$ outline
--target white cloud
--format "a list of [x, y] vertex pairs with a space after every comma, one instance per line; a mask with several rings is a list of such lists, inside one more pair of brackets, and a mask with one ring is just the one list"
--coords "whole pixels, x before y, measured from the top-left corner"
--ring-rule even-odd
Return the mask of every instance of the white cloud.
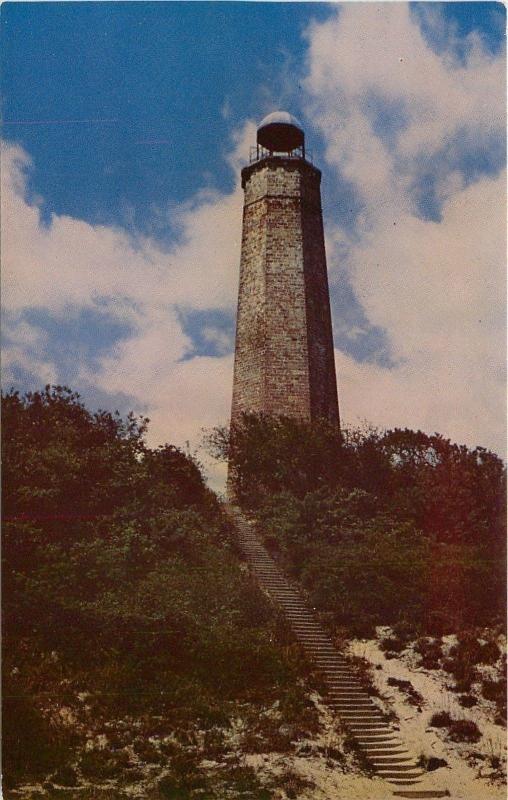
[[[333, 291], [345, 272], [371, 324], [385, 329], [397, 365], [390, 369], [357, 361], [336, 352], [341, 412], [346, 423], [365, 418], [381, 426], [406, 426], [440, 432], [462, 442], [487, 445], [500, 452], [504, 447], [504, 329], [505, 185], [502, 178], [483, 178], [469, 185], [456, 167], [440, 175], [436, 190], [443, 204], [441, 222], [426, 221], [416, 215], [412, 190], [420, 158], [433, 159], [462, 135], [481, 145], [503, 128], [503, 63], [483, 53], [473, 36], [468, 62], [459, 65], [447, 52], [438, 57], [429, 47], [403, 4], [344, 4], [337, 17], [309, 29], [308, 76], [304, 83], [310, 128], [318, 126], [325, 137], [329, 184], [334, 174], [352, 181], [365, 207], [353, 234], [333, 223], [326, 231]], [[58, 377], [40, 330], [20, 322], [19, 314], [33, 306], [57, 318], [87, 307], [131, 323], [132, 333], [109, 350], [93, 372], [81, 368], [81, 380], [105, 392], [129, 394], [151, 418], [150, 442], [197, 443], [202, 429], [228, 420], [232, 381], [232, 360], [224, 334], [210, 325], [201, 332], [224, 356], [184, 358], [192, 349], [176, 308], [234, 310], [238, 281], [242, 200], [239, 173], [255, 134], [252, 122], [236, 133], [228, 160], [239, 180], [231, 194], [203, 191], [173, 214], [172, 221], [179, 231], [178, 242], [166, 251], [151, 238], [132, 237], [121, 229], [95, 225], [57, 214], [44, 226], [37, 203], [26, 199], [25, 187], [29, 158], [21, 149], [7, 144], [3, 149], [2, 202], [3, 303], [17, 323], [4, 367], [23, 366], [50, 383]], [[389, 144], [376, 130], [368, 99], [373, 97], [404, 110], [407, 124]], [[216, 467], [212, 478], [218, 487], [224, 477], [224, 467]], [[361, 336], [363, 330], [351, 323], [350, 340]]]
[[[86, 307], [130, 323], [133, 334], [119, 342], [102, 359], [93, 371], [83, 365], [79, 380], [109, 393], [121, 392], [131, 397], [152, 419], [149, 436], [152, 444], [168, 441], [181, 445], [188, 439], [194, 446], [201, 437], [201, 428], [228, 421], [232, 381], [232, 357], [182, 359], [193, 347], [183, 331], [176, 308], [233, 310], [236, 300], [243, 200], [238, 165], [244, 160], [253, 136], [252, 123], [235, 133], [233, 150], [228, 157], [239, 179], [232, 194], [203, 192], [179, 209], [172, 220], [179, 230], [178, 242], [167, 252], [150, 239], [133, 238], [121, 229], [92, 225], [73, 217], [53, 215], [49, 225], [42, 224], [39, 205], [26, 199], [26, 176], [31, 160], [21, 148], [6, 144], [2, 152], [2, 199], [3, 307], [18, 323], [10, 332], [15, 343], [4, 351], [4, 378], [10, 381], [15, 365], [31, 372], [44, 383], [57, 381], [57, 366], [48, 360], [45, 340], [39, 328], [19, 323], [19, 316], [26, 308], [36, 308], [58, 318], [66, 318]], [[203, 333], [226, 353], [224, 337], [211, 328]]]
[[[393, 203], [399, 209], [408, 203], [407, 187], [419, 158], [433, 158], [446, 144], [453, 146], [470, 136], [479, 148], [495, 132], [503, 140], [505, 127], [504, 98], [505, 69], [503, 60], [482, 52], [478, 37], [471, 37], [471, 47], [467, 62], [461, 66], [447, 55], [438, 55], [429, 47], [407, 5], [402, 3], [379, 4], [344, 4], [336, 16], [309, 29], [308, 75], [304, 84], [309, 96], [308, 117], [311, 123], [320, 127], [326, 139], [328, 160], [346, 177], [351, 180], [369, 203], [369, 213], [386, 213]], [[397, 133], [395, 153], [373, 129], [373, 98], [386, 107], [399, 108], [406, 125]], [[430, 13], [435, 17], [440, 13], [434, 8]]]
[[[439, 56], [429, 48], [406, 4], [345, 4], [334, 18], [310, 28], [307, 82], [309, 121], [319, 126], [326, 142], [326, 157], [332, 171], [353, 183], [364, 209], [352, 234], [333, 221], [327, 230], [333, 291], [343, 275], [349, 279], [370, 323], [386, 331], [396, 366], [390, 369], [358, 362], [337, 352], [337, 368], [343, 419], [352, 423], [363, 417], [380, 426], [411, 426], [439, 432], [471, 445], [481, 444], [505, 453], [505, 327], [506, 177], [477, 179], [467, 187], [466, 174], [453, 167], [439, 175], [435, 190], [443, 205], [439, 222], [422, 219], [416, 211], [412, 190], [423, 157], [433, 169], [443, 148], [457, 148], [474, 141], [478, 153], [494, 137], [504, 137], [504, 62], [483, 52], [478, 37], [472, 35], [467, 62], [460, 64], [448, 48]], [[376, 102], [398, 110], [405, 125], [390, 139], [375, 128], [371, 106]], [[432, 9], [433, 25], [440, 23], [439, 11]]]
[[[25, 200], [25, 173], [30, 164], [29, 158], [18, 146], [5, 145], [2, 152], [2, 207], [3, 303], [9, 311], [38, 306], [57, 314], [64, 312], [68, 306], [93, 306], [109, 301], [109, 311], [117, 316], [136, 319], [140, 308], [179, 303], [195, 308], [230, 308], [236, 291], [241, 235], [242, 193], [239, 181], [231, 195], [203, 192], [178, 210], [173, 221], [179, 230], [179, 241], [167, 253], [150, 238], [130, 237], [124, 230], [103, 226], [94, 226], [73, 217], [53, 215], [48, 226], [41, 224], [39, 208]], [[245, 143], [252, 139], [252, 126], [247, 126], [236, 141], [236, 152], [231, 155], [232, 164], [245, 154]]]

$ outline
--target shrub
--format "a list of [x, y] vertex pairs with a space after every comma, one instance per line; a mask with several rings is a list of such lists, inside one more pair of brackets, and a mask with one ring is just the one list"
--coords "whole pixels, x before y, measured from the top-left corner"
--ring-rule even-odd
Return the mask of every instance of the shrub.
[[8, 665], [4, 663], [4, 674], [2, 728], [2, 758], [3, 778], [7, 789], [14, 786], [17, 782], [31, 777], [40, 778], [59, 767], [63, 767], [69, 758], [71, 742], [65, 732], [50, 725], [46, 718], [28, 695], [29, 690], [25, 683], [12, 677], [9, 673]]
[[454, 720], [450, 723], [448, 735], [452, 741], [461, 742], [463, 741], [473, 743], [478, 742], [482, 735], [476, 723], [470, 720], [461, 719], [459, 720]]
[[141, 739], [136, 739], [133, 744], [133, 750], [142, 762], [149, 764], [159, 763], [163, 763], [165, 759], [157, 749], [151, 742]]
[[171, 759], [171, 771], [180, 778], [184, 778], [185, 779], [197, 771], [199, 763], [199, 756], [195, 752], [183, 750], [180, 750], [173, 755]]
[[277, 782], [279, 787], [283, 789], [286, 795], [289, 800], [294, 800], [306, 789], [314, 788], [315, 784], [292, 770], [287, 769], [286, 772], [281, 775]]
[[167, 775], [160, 779], [157, 785], [158, 792], [163, 800], [188, 800], [191, 796], [191, 789], [187, 787], [182, 786], [179, 780], [172, 775]]
[[402, 640], [407, 644], [418, 637], [418, 628], [416, 625], [414, 620], [408, 619], [402, 619], [393, 626], [393, 632], [395, 636]]
[[411, 704], [417, 706], [421, 706], [423, 703], [423, 697], [414, 688], [410, 681], [389, 677], [387, 681], [388, 685], [396, 687], [406, 694]]
[[393, 636], [382, 639], [380, 643], [380, 649], [384, 651], [388, 651], [396, 653], [399, 653], [406, 648], [406, 642], [398, 636]]
[[280, 726], [280, 723], [274, 720], [268, 720], [265, 718], [263, 724], [258, 724], [254, 729], [250, 729], [245, 735], [242, 744], [242, 748], [247, 752], [253, 753], [274, 752], [284, 753], [290, 750], [292, 746], [292, 740], [291, 731], [284, 730], [284, 726]]
[[421, 666], [426, 669], [439, 669], [442, 656], [442, 647], [440, 641], [432, 638], [422, 637], [415, 644], [414, 651], [421, 655]]
[[496, 724], [505, 725], [506, 723], [507, 709], [507, 694], [506, 696], [507, 686], [506, 679], [505, 678], [495, 681], [485, 679], [482, 683], [482, 693], [485, 698], [496, 703]]
[[450, 726], [452, 722], [452, 719], [449, 713], [445, 711], [437, 712], [433, 714], [430, 720], [430, 726], [435, 727], [441, 728]]
[[90, 750], [83, 753], [80, 760], [80, 767], [84, 776], [92, 780], [105, 780], [117, 776], [120, 770], [116, 760], [108, 750]]
[[425, 669], [432, 670], [436, 670], [440, 668], [440, 661], [435, 657], [431, 655], [422, 656], [420, 664]]
[[203, 744], [205, 758], [214, 760], [221, 757], [226, 751], [224, 732], [218, 728], [213, 728], [206, 731], [205, 732]]
[[227, 771], [223, 776], [225, 780], [227, 788], [235, 792], [234, 797], [249, 793], [249, 796], [258, 797], [262, 800], [269, 798], [270, 794], [263, 788], [258, 779], [254, 768], [247, 766], [235, 766]]
[[501, 653], [500, 649], [497, 643], [491, 640], [481, 645], [480, 650], [480, 663], [488, 664], [490, 665], [495, 664], [498, 660]]
[[467, 694], [461, 694], [458, 699], [460, 705], [465, 708], [471, 708], [477, 704], [477, 699], [473, 695]]
[[[4, 513], [8, 516], [2, 550], [5, 598], [2, 634], [9, 663], [4, 663], [3, 769], [6, 786], [43, 778], [77, 759], [77, 744], [67, 727], [59, 729], [57, 713], [65, 691], [73, 698], [65, 701], [78, 715], [76, 730], [114, 733], [108, 753], [91, 751], [80, 756], [83, 773], [91, 780], [120, 777], [127, 767], [126, 754], [116, 755], [127, 742], [139, 737], [134, 747], [141, 761], [148, 765], [167, 761], [147, 739], [173, 730], [212, 729], [238, 714], [237, 704], [250, 702], [257, 711], [298, 685], [298, 664], [277, 642], [274, 609], [242, 569], [232, 542], [232, 524], [206, 486], [196, 460], [171, 446], [150, 450], [144, 442], [145, 421], [106, 412], [89, 413], [74, 394], [58, 387], [22, 397], [13, 392], [4, 398]], [[138, 719], [140, 726], [107, 725], [113, 720]], [[300, 711], [307, 730], [313, 726], [312, 710]], [[87, 693], [86, 701], [73, 708], [77, 691]]]
[[471, 633], [467, 632], [458, 636], [458, 643], [450, 649], [449, 656], [456, 661], [469, 666], [473, 666], [478, 663], [485, 664], [492, 664], [496, 663], [500, 655], [500, 649], [496, 642], [492, 640], [480, 643], [477, 637]]
[[77, 777], [76, 772], [71, 766], [65, 765], [58, 769], [52, 776], [52, 781], [58, 785], [73, 787], [77, 785]]
[[470, 692], [473, 681], [474, 683], [475, 673], [463, 679], [457, 679], [454, 684], [451, 688], [454, 692], [467, 694]]
[[495, 681], [487, 679], [482, 680], [482, 693], [485, 699], [497, 702], [506, 697], [506, 681], [504, 680]]
[[442, 668], [454, 676], [455, 682], [454, 690], [461, 693], [467, 693], [471, 687], [472, 683], [477, 679], [477, 671], [472, 661], [463, 653], [458, 651], [451, 657], [444, 659], [442, 663]]
[[443, 767], [448, 766], [448, 762], [444, 759], [432, 756], [429, 757], [423, 754], [418, 758], [418, 765], [427, 771], [434, 771], [439, 768]]

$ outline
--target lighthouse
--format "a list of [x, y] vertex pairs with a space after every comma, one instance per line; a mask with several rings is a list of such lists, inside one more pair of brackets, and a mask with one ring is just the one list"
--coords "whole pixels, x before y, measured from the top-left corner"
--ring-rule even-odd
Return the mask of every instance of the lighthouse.
[[321, 173], [306, 157], [304, 132], [299, 122], [289, 113], [278, 110], [264, 118], [257, 129], [257, 141], [251, 152], [251, 161], [241, 172], [244, 202], [231, 421], [233, 429], [244, 411], [272, 416], [288, 416], [311, 422], [324, 419], [339, 429], [339, 413], [320, 189]]

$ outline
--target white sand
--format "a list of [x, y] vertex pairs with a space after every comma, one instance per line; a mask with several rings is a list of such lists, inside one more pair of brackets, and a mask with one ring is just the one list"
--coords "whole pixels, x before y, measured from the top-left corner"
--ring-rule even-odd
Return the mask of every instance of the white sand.
[[[381, 665], [382, 669], [373, 669], [372, 676], [375, 684], [385, 700], [385, 705], [394, 710], [400, 721], [400, 733], [403, 740], [414, 755], [434, 756], [445, 759], [450, 765], [426, 774], [424, 788], [449, 789], [453, 800], [499, 800], [506, 797], [506, 786], [491, 780], [489, 763], [473, 756], [478, 753], [484, 756], [497, 755], [502, 758], [506, 775], [506, 732], [504, 728], [494, 723], [494, 704], [481, 699], [476, 707], [464, 709], [458, 704], [457, 694], [445, 688], [452, 682], [451, 676], [441, 670], [426, 670], [417, 666], [418, 658], [411, 648], [394, 659], [386, 659], [376, 640], [355, 640], [350, 643], [350, 653], [366, 658], [373, 666]], [[451, 742], [446, 739], [446, 729], [429, 728], [429, 721], [433, 714], [440, 711], [448, 711], [453, 718], [469, 719], [475, 722], [482, 733], [482, 739], [476, 744]], [[389, 677], [408, 680], [424, 699], [421, 712], [409, 703], [403, 691], [388, 685], [387, 681]]]

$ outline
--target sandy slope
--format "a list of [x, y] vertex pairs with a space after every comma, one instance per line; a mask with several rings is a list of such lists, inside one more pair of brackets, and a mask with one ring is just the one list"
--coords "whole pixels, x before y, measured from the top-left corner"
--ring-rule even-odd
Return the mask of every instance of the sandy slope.
[[[480, 756], [499, 755], [503, 760], [506, 774], [506, 731], [501, 726], [494, 724], [494, 704], [483, 699], [479, 700], [478, 705], [470, 709], [464, 709], [459, 705], [456, 694], [446, 688], [450, 681], [450, 676], [442, 670], [426, 670], [417, 666], [419, 660], [411, 647], [395, 659], [386, 659], [376, 640], [355, 640], [350, 643], [350, 653], [365, 658], [375, 667], [372, 674], [375, 683], [386, 702], [386, 706], [394, 710], [400, 721], [400, 731], [403, 739], [416, 756], [422, 754], [446, 759], [448, 765], [428, 774], [425, 780], [425, 788], [447, 788], [455, 800], [499, 800], [506, 797], [506, 785], [494, 782], [487, 761]], [[433, 713], [446, 710], [453, 717], [473, 720], [482, 731], [482, 739], [476, 744], [450, 742], [446, 738], [446, 730], [428, 727]], [[409, 680], [424, 699], [421, 710], [408, 703], [406, 695], [397, 688], [388, 685], [387, 681], [389, 677]]]

